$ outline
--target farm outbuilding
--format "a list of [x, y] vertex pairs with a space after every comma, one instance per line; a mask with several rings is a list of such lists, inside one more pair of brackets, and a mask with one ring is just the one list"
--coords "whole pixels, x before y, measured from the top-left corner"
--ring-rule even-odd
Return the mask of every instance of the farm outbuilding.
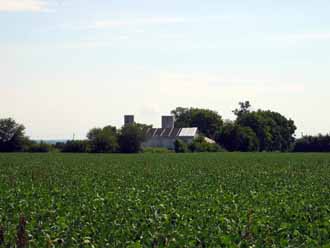
[[[162, 116], [162, 128], [148, 128], [145, 130], [146, 140], [142, 145], [144, 147], [160, 147], [169, 149], [174, 150], [174, 142], [178, 139], [184, 141], [189, 144], [193, 142], [198, 136], [198, 128], [196, 127], [174, 128], [174, 116]], [[134, 123], [134, 116], [130, 115], [129, 120], [131, 120], [127, 122], [127, 118], [125, 115], [125, 124]], [[210, 139], [206, 138], [205, 140], [210, 143], [214, 143], [214, 141]]]

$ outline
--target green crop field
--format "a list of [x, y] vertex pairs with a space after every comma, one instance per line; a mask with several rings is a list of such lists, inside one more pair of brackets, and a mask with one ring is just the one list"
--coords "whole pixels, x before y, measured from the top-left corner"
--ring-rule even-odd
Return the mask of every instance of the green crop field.
[[193, 154], [149, 154], [129, 155], [53, 154], [0, 154], [0, 239], [1, 247], [84, 247], [330, 247], [330, 154], [285, 154], [269, 153], [249, 154], [235, 153]]

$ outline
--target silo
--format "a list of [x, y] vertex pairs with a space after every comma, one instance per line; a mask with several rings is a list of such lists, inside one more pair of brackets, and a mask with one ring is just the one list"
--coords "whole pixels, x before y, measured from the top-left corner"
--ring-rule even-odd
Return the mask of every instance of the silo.
[[134, 123], [134, 115], [125, 115], [124, 118], [124, 125], [129, 125]]
[[174, 116], [162, 116], [162, 128], [174, 128]]

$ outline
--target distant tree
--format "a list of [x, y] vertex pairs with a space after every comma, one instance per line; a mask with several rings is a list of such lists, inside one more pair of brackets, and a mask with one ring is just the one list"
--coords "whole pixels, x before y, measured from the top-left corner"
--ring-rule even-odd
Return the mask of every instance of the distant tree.
[[53, 146], [53, 147], [55, 150], [62, 151], [63, 150], [66, 143], [67, 142], [56, 142]]
[[216, 141], [227, 150], [230, 151], [240, 151], [244, 152], [257, 151], [259, 150], [259, 141], [255, 133], [251, 128], [247, 127], [240, 126], [234, 123], [225, 123], [222, 129], [219, 133], [216, 138]]
[[27, 152], [38, 153], [47, 153], [51, 151], [52, 150], [52, 146], [49, 144], [45, 143], [41, 141], [40, 143], [34, 142], [28, 146]]
[[250, 112], [250, 109], [251, 105], [249, 101], [244, 101], [246, 102], [239, 102], [240, 109], [239, 107], [239, 109], [235, 109], [233, 112], [237, 117], [241, 116]]
[[94, 128], [89, 131], [87, 135], [87, 137], [90, 143], [91, 148], [91, 152], [96, 153], [101, 153], [116, 152], [118, 149], [118, 142], [117, 131], [115, 127], [109, 126], [107, 126], [103, 128]]
[[184, 127], [198, 127], [199, 131], [204, 135], [210, 138], [214, 139], [217, 133], [221, 128], [223, 124], [222, 117], [215, 111], [210, 110], [206, 109], [192, 108], [185, 108], [179, 107], [170, 112], [175, 116], [175, 127], [181, 128]]
[[188, 146], [188, 144], [183, 141], [179, 139], [177, 139], [176, 141], [175, 139], [174, 145], [174, 149], [176, 153], [185, 153], [189, 151]]
[[118, 140], [119, 142], [119, 151], [123, 153], [137, 153], [141, 151], [142, 151], [142, 144], [145, 140], [146, 138], [145, 133], [145, 129], [149, 126], [142, 124], [137, 124], [133, 123], [135, 124], [124, 125], [120, 131]]
[[15, 120], [11, 119], [12, 118], [8, 118], [6, 119], [0, 119], [0, 152], [16, 152], [23, 151], [24, 149], [24, 145], [25, 145], [27, 141], [27, 137], [25, 137], [24, 130], [25, 132], [25, 127], [21, 124], [16, 123]]
[[90, 142], [86, 140], [71, 140], [73, 141], [68, 141], [63, 145], [61, 145], [61, 152], [70, 153], [85, 153], [90, 152]]
[[296, 128], [294, 121], [285, 117], [279, 113], [267, 110], [267, 111], [262, 110], [254, 111], [246, 111], [242, 109], [237, 112], [236, 124], [243, 127], [248, 127], [252, 129], [258, 137], [259, 143], [259, 147], [261, 151], [289, 151], [292, 147], [295, 140], [294, 135]]
[[317, 136], [304, 136], [299, 139], [297, 139], [293, 150], [295, 152], [330, 152], [330, 136], [329, 134], [325, 135], [320, 134]]

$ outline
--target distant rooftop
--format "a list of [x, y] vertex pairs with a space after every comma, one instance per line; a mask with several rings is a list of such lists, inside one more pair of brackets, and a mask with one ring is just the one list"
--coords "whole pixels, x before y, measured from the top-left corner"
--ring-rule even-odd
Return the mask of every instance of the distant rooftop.
[[190, 137], [194, 137], [197, 133], [198, 130], [197, 127], [194, 127], [190, 128], [148, 128], [146, 131], [147, 138], [148, 137]]

